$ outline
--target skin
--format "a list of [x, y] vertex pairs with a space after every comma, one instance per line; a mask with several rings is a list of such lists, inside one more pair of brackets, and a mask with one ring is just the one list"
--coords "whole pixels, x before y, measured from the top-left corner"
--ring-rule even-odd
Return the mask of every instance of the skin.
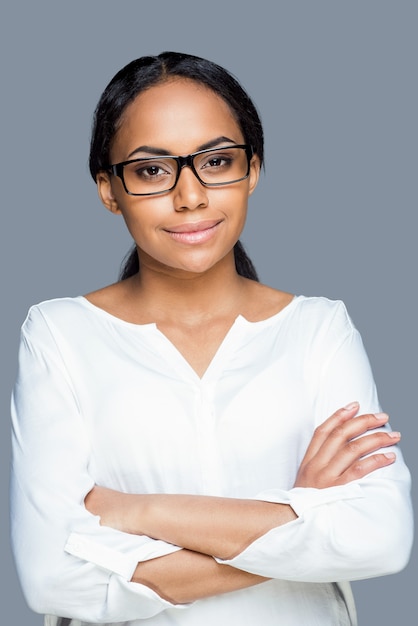
[[[219, 188], [204, 188], [187, 166], [182, 170], [177, 186], [169, 193], [152, 197], [133, 197], [126, 193], [119, 178], [100, 172], [97, 179], [99, 196], [107, 210], [122, 216], [137, 246], [141, 270], [136, 276], [87, 295], [92, 303], [117, 317], [136, 324], [155, 323], [182, 354], [199, 376], [203, 375], [236, 317], [240, 314], [250, 321], [259, 321], [274, 315], [291, 302], [292, 295], [243, 278], [236, 273], [233, 250], [245, 224], [248, 200], [258, 183], [260, 164], [256, 154], [251, 161], [250, 175], [246, 180]], [[249, 500], [187, 495], [125, 494], [97, 486], [86, 496], [85, 505], [90, 512], [101, 517], [101, 523], [128, 532], [164, 540], [184, 548], [179, 552], [138, 564], [132, 580], [146, 584], [172, 603], [183, 603], [261, 583], [267, 579], [216, 563], [212, 556], [230, 559], [270, 529], [295, 520], [297, 516], [289, 505]], [[111, 148], [111, 163], [146, 155], [141, 146], [151, 146], [173, 155], [185, 155], [196, 151], [211, 142], [244, 144], [242, 133], [227, 104], [210, 90], [189, 80], [176, 79], [151, 88], [137, 97], [127, 109]], [[359, 404], [354, 404], [337, 412], [315, 431], [299, 470], [295, 486], [321, 488], [345, 484], [393, 462], [393, 453], [386, 455], [376, 451], [399, 441], [399, 433], [372, 432], [389, 420], [387, 415], [359, 415]], [[174, 234], [191, 225], [205, 226], [203, 235], [185, 237]]]
[[[118, 317], [139, 324], [155, 322], [185, 357], [199, 375], [203, 374], [237, 315], [241, 314], [251, 321], [257, 321], [273, 315], [291, 301], [293, 295], [271, 289], [238, 276], [235, 270], [233, 247], [244, 227], [248, 201], [257, 184], [260, 170], [258, 156], [253, 156], [249, 179], [225, 187], [207, 188], [201, 185], [189, 168], [183, 169], [176, 187], [172, 192], [155, 197], [135, 197], [127, 195], [119, 178], [102, 173], [98, 177], [98, 192], [106, 208], [116, 214], [122, 215], [137, 246], [142, 272], [134, 277], [88, 296], [92, 302]], [[138, 97], [125, 113], [123, 123], [113, 142], [111, 159], [114, 163], [145, 154], [140, 151], [129, 157], [135, 149], [144, 145], [153, 146], [173, 155], [187, 154], [220, 137], [228, 137], [232, 143], [244, 143], [244, 137], [228, 107], [218, 96], [191, 81], [177, 80], [150, 89]], [[169, 234], [170, 229], [203, 221], [218, 223], [211, 238], [207, 242], [196, 245], [180, 243]]]

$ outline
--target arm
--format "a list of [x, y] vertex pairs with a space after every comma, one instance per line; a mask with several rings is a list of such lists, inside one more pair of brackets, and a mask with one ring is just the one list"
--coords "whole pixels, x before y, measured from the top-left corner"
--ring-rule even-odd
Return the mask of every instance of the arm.
[[[290, 506], [260, 501], [184, 495], [130, 495], [95, 486], [86, 499], [86, 506], [93, 512], [101, 516], [101, 523], [122, 527], [129, 532], [148, 534], [184, 545], [189, 549], [169, 556], [139, 564], [132, 579], [144, 583], [172, 602], [187, 602], [257, 584], [267, 578], [255, 576], [246, 578], [243, 570], [219, 564], [207, 555], [214, 554], [222, 557], [221, 549], [242, 551], [255, 539], [270, 530], [297, 518]], [[362, 458], [378, 448], [391, 445], [399, 440], [399, 433], [374, 433], [353, 442], [354, 438], [387, 422], [387, 414], [361, 416], [353, 420], [359, 406], [355, 402], [352, 408], [338, 411], [317, 430], [303, 460], [296, 483], [298, 487], [324, 488], [344, 484], [394, 462], [395, 453], [378, 453]], [[245, 539], [247, 545], [237, 545]]]
[[[263, 501], [205, 496], [161, 494], [145, 495], [127, 494], [96, 486], [85, 498], [86, 507], [93, 513], [100, 516], [102, 524], [131, 533], [150, 536], [182, 546], [190, 550], [224, 559], [231, 559], [268, 531], [298, 518], [290, 505]], [[358, 404], [354, 403], [351, 409], [341, 409], [317, 429], [300, 467], [295, 487], [313, 488], [317, 489], [347, 484], [395, 461], [394, 452], [371, 454], [379, 449], [396, 444], [400, 438], [400, 433], [380, 432], [356, 439], [362, 435], [385, 424], [389, 417], [382, 413], [362, 416], [353, 419], [358, 410]]]
[[94, 514], [100, 516], [101, 524], [139, 535], [145, 534], [155, 538], [166, 538], [165, 540], [193, 551], [222, 558], [231, 558], [245, 548], [253, 541], [273, 528], [293, 520], [297, 517], [289, 505], [261, 501], [207, 496], [164, 494], [148, 494], [140, 495], [123, 493], [100, 487], [95, 487], [85, 498], [86, 507]]
[[[129, 523], [131, 532], [147, 532], [152, 536], [175, 538], [177, 544], [214, 555], [233, 566], [265, 576], [297, 580], [329, 581], [380, 575], [398, 570], [403, 567], [408, 557], [411, 540], [411, 512], [409, 498], [409, 476], [399, 452], [395, 464], [392, 450], [388, 450], [388, 457], [379, 451], [370, 457], [364, 456], [397, 442], [398, 436], [390, 436], [384, 415], [379, 423], [371, 413], [351, 421], [358, 409], [356, 405], [351, 411], [335, 416], [317, 429], [301, 466], [294, 490], [271, 490], [259, 494], [249, 501], [207, 500], [170, 496], [138, 497], [116, 509], [134, 514]], [[379, 411], [369, 365], [358, 334], [351, 328], [320, 372], [320, 380], [314, 384], [317, 391], [314, 408], [318, 416], [334, 407], [338, 401], [357, 396], [363, 408]], [[121, 520], [110, 503], [109, 517], [103, 516], [102, 523], [125, 525], [126, 518]], [[359, 435], [377, 427], [376, 433], [357, 441]], [[284, 522], [294, 518], [293, 510], [300, 516], [291, 525]], [[292, 518], [286, 518], [285, 510], [292, 511]], [[276, 510], [265, 506], [276, 503]], [[263, 520], [262, 525], [258, 524], [258, 513]], [[248, 526], [247, 519], [256, 522]], [[334, 454], [334, 464], [329, 463]], [[243, 509], [247, 514], [243, 520]]]
[[35, 612], [59, 614], [90, 622], [116, 622], [151, 616], [172, 605], [161, 598], [147, 586], [130, 582], [139, 562], [160, 557], [180, 550], [176, 546], [142, 536], [134, 536], [99, 524], [99, 520], [86, 510], [83, 503], [94, 482], [89, 472], [91, 454], [90, 439], [71, 378], [53, 335], [40, 310], [35, 307], [23, 327], [19, 359], [19, 372], [13, 395], [12, 414], [12, 433], [13, 453], [11, 473], [11, 517], [13, 550], [22, 587], [29, 605]]
[[[330, 327], [330, 350], [322, 337], [315, 346], [306, 365], [307, 382], [312, 390], [314, 412], [318, 426], [298, 474], [295, 487], [288, 491], [272, 489], [258, 494], [258, 498], [290, 504], [299, 517], [295, 522], [273, 530], [252, 544], [234, 559], [222, 562], [267, 576], [299, 581], [326, 582], [360, 579], [394, 573], [405, 567], [410, 555], [413, 527], [410, 493], [410, 476], [399, 449], [387, 448], [376, 453], [396, 454], [396, 460], [373, 469], [373, 459], [363, 459], [366, 464], [372, 463], [369, 473], [357, 474], [358, 467], [354, 464], [350, 482], [329, 487], [320, 482], [318, 488], [312, 489], [307, 481], [311, 456], [326, 438], [333, 444], [327, 433], [327, 424], [321, 425], [323, 416], [331, 413], [337, 406], [357, 397], [361, 409], [372, 413], [380, 411], [370, 366], [359, 334], [353, 327], [344, 308], [341, 304]], [[330, 476], [327, 461], [331, 447], [326, 443], [317, 459], [323, 464], [323, 476]], [[363, 438], [354, 438], [346, 449], [352, 450], [363, 445]], [[375, 434], [391, 432], [388, 425], [382, 425]], [[265, 557], [271, 553], [271, 560]]]
[[188, 550], [181, 550], [170, 555], [139, 563], [134, 573], [132, 580], [148, 586], [166, 600], [175, 604], [189, 603], [196, 600], [246, 588], [262, 583], [269, 579], [228, 566], [220, 564], [210, 556]]

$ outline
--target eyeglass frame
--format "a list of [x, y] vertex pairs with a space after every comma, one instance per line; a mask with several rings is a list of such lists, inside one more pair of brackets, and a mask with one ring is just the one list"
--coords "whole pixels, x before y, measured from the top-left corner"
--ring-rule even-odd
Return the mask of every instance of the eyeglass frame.
[[[191, 169], [198, 181], [205, 187], [216, 187], [229, 185], [247, 179], [250, 173], [251, 158], [254, 154], [253, 146], [247, 144], [234, 144], [230, 146], [223, 146], [216, 148], [210, 148], [198, 151], [185, 156], [163, 155], [144, 157], [136, 159], [132, 159], [114, 164], [108, 166], [105, 170], [121, 179], [125, 191], [128, 195], [135, 196], [151, 196], [164, 194], [173, 190], [177, 185], [182, 169], [187, 166]], [[124, 167], [131, 163], [146, 161], [160, 160], [165, 158], [169, 158], [177, 162], [177, 173], [174, 183], [170, 188], [160, 191], [137, 194], [129, 191], [124, 180]], [[247, 160], [247, 171], [244, 177], [231, 181], [218, 183], [209, 183], [202, 181], [197, 172], [193, 162], [195, 157], [206, 153], [224, 150], [231, 148], [236, 148], [245, 149]]]

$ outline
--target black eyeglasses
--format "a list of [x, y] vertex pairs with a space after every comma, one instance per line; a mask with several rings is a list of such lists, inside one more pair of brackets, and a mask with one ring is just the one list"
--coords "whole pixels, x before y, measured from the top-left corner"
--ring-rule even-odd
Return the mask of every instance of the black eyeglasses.
[[121, 179], [126, 193], [136, 196], [147, 196], [161, 194], [171, 191], [176, 185], [183, 167], [190, 167], [196, 177], [203, 186], [213, 187], [231, 184], [244, 180], [248, 177], [250, 170], [250, 161], [253, 155], [253, 148], [248, 145], [232, 145], [216, 148], [212, 148], [199, 151], [186, 156], [175, 156], [169, 155], [145, 157], [126, 161], [108, 166], [108, 171]]

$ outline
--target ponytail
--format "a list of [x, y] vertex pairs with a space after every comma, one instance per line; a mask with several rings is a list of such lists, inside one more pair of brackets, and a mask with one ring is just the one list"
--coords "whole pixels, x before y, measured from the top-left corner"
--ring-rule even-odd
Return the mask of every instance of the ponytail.
[[121, 268], [119, 275], [119, 281], [121, 281], [131, 277], [139, 272], [139, 260], [135, 244], [128, 252], [122, 261]]
[[[259, 280], [256, 270], [251, 260], [246, 253], [244, 248], [241, 242], [238, 240], [234, 247], [234, 256], [237, 273], [241, 276], [258, 282]], [[134, 245], [123, 260], [119, 278], [119, 280], [124, 280], [138, 273], [139, 271], [139, 260], [136, 247]]]
[[242, 243], [238, 240], [234, 247], [235, 266], [238, 274], [243, 277], [259, 282], [259, 279], [255, 268], [251, 260], [247, 254]]

